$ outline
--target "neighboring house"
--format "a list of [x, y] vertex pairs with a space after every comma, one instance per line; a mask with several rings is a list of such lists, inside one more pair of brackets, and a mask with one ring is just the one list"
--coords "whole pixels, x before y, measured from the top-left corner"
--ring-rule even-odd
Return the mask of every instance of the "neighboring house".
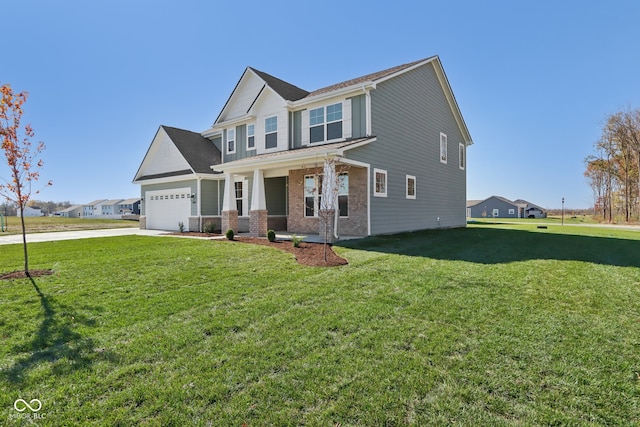
[[212, 127], [199, 134], [164, 126], [158, 130], [132, 182], [141, 185], [141, 228], [177, 229], [180, 222], [189, 230], [198, 230], [209, 221], [222, 230], [246, 231], [262, 237], [270, 229], [309, 234], [322, 234], [323, 225], [319, 218], [322, 186], [327, 184], [322, 168], [337, 176], [335, 193], [338, 206], [330, 223], [334, 236], [363, 236], [431, 228], [465, 226], [466, 176], [466, 150], [472, 140], [438, 57], [434, 56], [309, 92], [251, 67], [245, 70]]
[[119, 212], [119, 205], [122, 199], [115, 199], [113, 200], [107, 200], [100, 202], [97, 206], [98, 210], [100, 216], [104, 218], [115, 219], [120, 219], [121, 215]]
[[78, 218], [82, 216], [83, 209], [83, 205], [74, 205], [59, 211], [55, 213], [57, 214], [57, 216], [72, 218]]
[[[38, 217], [43, 216], [43, 213], [40, 207], [31, 206], [27, 206], [24, 210], [24, 217]], [[20, 216], [20, 210], [19, 209], [16, 216]]]
[[546, 217], [546, 210], [536, 205], [521, 199], [514, 201], [498, 196], [492, 196], [484, 200], [471, 200], [467, 202], [467, 217], [474, 218], [537, 218]]
[[99, 207], [100, 203], [101, 203], [107, 200], [105, 199], [99, 199], [101, 200], [96, 200], [84, 205], [83, 206], [82, 217], [99, 217], [101, 213], [101, 209]]
[[123, 200], [119, 203], [118, 208], [118, 213], [122, 215], [140, 215], [140, 198], [131, 198], [129, 199]]

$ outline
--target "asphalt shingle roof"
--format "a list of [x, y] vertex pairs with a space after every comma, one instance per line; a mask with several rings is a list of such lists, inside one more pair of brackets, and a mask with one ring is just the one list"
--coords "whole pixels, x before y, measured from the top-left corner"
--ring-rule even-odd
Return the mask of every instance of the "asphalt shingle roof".
[[167, 126], [162, 126], [169, 136], [177, 148], [186, 160], [195, 173], [212, 173], [210, 166], [221, 162], [221, 153], [211, 140], [205, 138], [199, 133]]

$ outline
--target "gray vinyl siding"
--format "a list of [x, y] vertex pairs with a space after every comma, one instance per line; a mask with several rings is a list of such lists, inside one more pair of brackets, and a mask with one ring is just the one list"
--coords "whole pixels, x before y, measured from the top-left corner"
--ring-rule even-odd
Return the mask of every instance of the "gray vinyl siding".
[[289, 136], [290, 140], [289, 143], [289, 147], [296, 148], [300, 148], [302, 145], [302, 111], [296, 111], [290, 114], [290, 119], [292, 128]]
[[360, 95], [351, 98], [352, 120], [352, 137], [357, 138], [366, 137], [366, 99], [365, 95]]
[[254, 156], [256, 153], [256, 149], [247, 151], [246, 137], [247, 137], [246, 129], [246, 125], [242, 125], [240, 126], [236, 126], [235, 153], [228, 154], [226, 140], [227, 142], [227, 134], [226, 129], [223, 133], [223, 141], [222, 148], [221, 152], [224, 160], [224, 162], [228, 162]]
[[[168, 190], [180, 188], [184, 188], [189, 187], [191, 190], [191, 194], [196, 194], [197, 187], [197, 183], [195, 179], [191, 180], [177, 181], [159, 184], [141, 185], [141, 198], [144, 198], [147, 191], [151, 191]], [[191, 216], [197, 216], [197, 205], [194, 203], [192, 203], [191, 210]], [[146, 206], [144, 201], [141, 201], [140, 210], [141, 208], [141, 215], [146, 215]]]
[[216, 137], [212, 139], [212, 141], [218, 150], [222, 153], [223, 148], [222, 145], [222, 138], [220, 137]]
[[[481, 218], [485, 217], [489, 218], [493, 218], [493, 210], [497, 208], [499, 211], [496, 217], [501, 218], [518, 218], [519, 209], [516, 205], [505, 202], [505, 201], [495, 197], [490, 197], [482, 202], [470, 207], [472, 218]], [[514, 213], [509, 215], [509, 209], [513, 209]], [[482, 214], [486, 212], [486, 215]]]
[[275, 177], [273, 178], [265, 178], [265, 192], [267, 209], [269, 215], [287, 215], [287, 177]]
[[[459, 168], [459, 143], [465, 142], [431, 64], [427, 64], [381, 83], [371, 92], [372, 114], [372, 133], [377, 137], [377, 141], [348, 152], [348, 157], [370, 164], [371, 202], [371, 234], [390, 233], [430, 228], [466, 226], [466, 171]], [[387, 198], [374, 197], [373, 168], [387, 170]], [[440, 132], [448, 135], [447, 153], [448, 163], [444, 164], [439, 161]], [[416, 200], [406, 198], [406, 175], [416, 176]]]
[[223, 184], [224, 181], [210, 180], [201, 180], [201, 212], [203, 216], [220, 215], [221, 207], [219, 203], [220, 198], [219, 196], [219, 192], [223, 192], [224, 187]]

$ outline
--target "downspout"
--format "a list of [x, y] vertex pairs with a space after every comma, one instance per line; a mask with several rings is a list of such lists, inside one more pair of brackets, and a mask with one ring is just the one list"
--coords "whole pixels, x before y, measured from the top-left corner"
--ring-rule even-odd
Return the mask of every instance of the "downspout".
[[201, 189], [201, 182], [202, 178], [198, 176], [197, 181], [197, 192], [196, 190], [197, 197], [196, 202], [197, 200], [197, 212], [199, 224], [198, 225], [198, 231], [201, 232], [202, 230], [202, 224], [201, 203], [202, 198]]
[[334, 238], [337, 240], [339, 240], [338, 228], [339, 210], [338, 197], [336, 192], [336, 199], [333, 205], [337, 208], [334, 211]]

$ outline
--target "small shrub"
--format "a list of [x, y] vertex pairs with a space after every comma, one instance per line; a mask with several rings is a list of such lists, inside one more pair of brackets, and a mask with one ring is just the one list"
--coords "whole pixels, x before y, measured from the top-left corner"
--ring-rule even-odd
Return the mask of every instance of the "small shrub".
[[276, 240], [276, 234], [274, 230], [268, 230], [267, 233], [267, 237], [268, 241], [273, 242]]
[[232, 229], [228, 229], [225, 234], [226, 238], [229, 240], [233, 240], [234, 238], [234, 231]]
[[183, 222], [179, 222], [178, 225], [179, 231], [180, 233], [184, 233], [185, 229], [184, 224]]
[[212, 234], [213, 233], [215, 232], [215, 224], [212, 222], [207, 222], [203, 227], [203, 232]]
[[300, 243], [303, 241], [303, 237], [296, 236], [294, 233], [291, 237], [292, 245], [297, 248], [300, 247]]

